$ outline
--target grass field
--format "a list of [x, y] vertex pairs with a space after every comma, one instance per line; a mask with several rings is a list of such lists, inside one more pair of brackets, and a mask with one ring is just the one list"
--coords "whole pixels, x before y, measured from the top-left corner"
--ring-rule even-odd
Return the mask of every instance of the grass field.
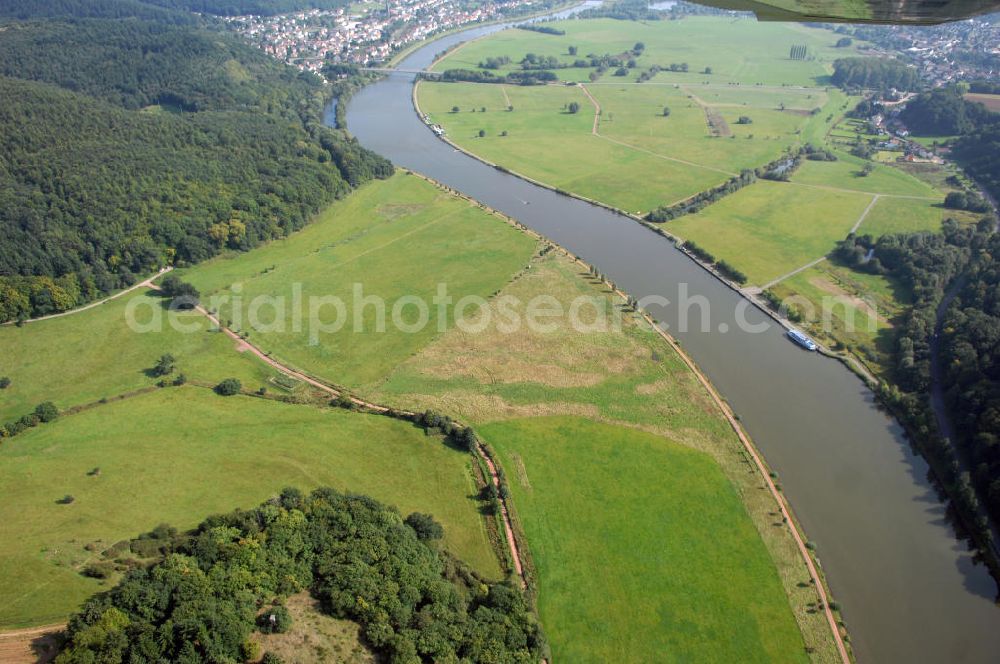
[[718, 259], [723, 259], [733, 264], [748, 276], [750, 284], [763, 284], [828, 253], [838, 241], [844, 238], [873, 198], [868, 194], [791, 186], [785, 183], [760, 181], [724, 198], [696, 214], [686, 216], [666, 224], [666, 230], [686, 240], [692, 240], [709, 251]]
[[880, 198], [858, 229], [859, 234], [868, 234], [876, 238], [886, 234], [927, 231], [932, 232], [940, 231], [943, 219], [948, 216], [950, 211], [946, 210], [938, 203], [932, 201], [894, 198]]
[[568, 417], [516, 419], [481, 427], [481, 432], [499, 451], [537, 565], [540, 582], [539, 610], [557, 662], [807, 661], [804, 645], [773, 565], [731, 484], [710, 456], [645, 432]]
[[942, 202], [944, 195], [929, 185], [899, 169], [886, 165], [875, 165], [874, 170], [867, 176], [859, 175], [866, 161], [838, 150], [838, 161], [828, 162], [804, 160], [792, 176], [792, 182], [852, 190], [873, 193], [920, 197]]
[[[249, 388], [265, 384], [274, 373], [262, 364], [233, 352], [233, 343], [221, 334], [208, 332], [199, 314], [177, 312], [177, 321], [182, 324], [196, 323], [203, 331], [194, 333], [181, 333], [168, 323], [159, 296], [138, 293], [127, 295], [95, 308], [68, 316], [16, 326], [0, 326], [0, 374], [9, 376], [12, 381], [8, 388], [0, 391], [0, 423], [24, 415], [42, 401], [53, 400], [59, 408], [67, 408], [154, 384], [157, 380], [146, 373], [163, 353], [174, 354], [178, 371], [193, 379], [216, 382], [227, 377], [237, 377]], [[161, 331], [135, 332], [128, 324], [126, 316], [131, 304], [135, 312], [134, 320], [140, 323], [151, 323], [155, 314], [164, 315]]]
[[[697, 380], [671, 348], [643, 321], [626, 312], [613, 313], [618, 303], [577, 264], [553, 252], [535, 260], [530, 269], [501, 291], [491, 310], [491, 324], [478, 334], [453, 329], [402, 365], [380, 386], [377, 398], [404, 406], [437, 408], [460, 416], [487, 432], [511, 419], [570, 416], [608, 425], [618, 440], [656, 440], [665, 455], [679, 444], [710, 456], [744, 502], [745, 514], [765, 545], [777, 576], [749, 578], [780, 580], [807, 644], [817, 651], [813, 661], [836, 661], [831, 638], [823, 617], [808, 605], [815, 600], [788, 529], [774, 527], [774, 504], [746, 464], [738, 441]], [[555, 531], [540, 536], [546, 547], [539, 592], [546, 626], [557, 657], [575, 662], [583, 651], [595, 653], [582, 661], [616, 659], [632, 652], [637, 661], [657, 661], [671, 655], [659, 649], [664, 640], [674, 639], [683, 653], [703, 646], [710, 630], [724, 644], [734, 629], [719, 616], [706, 616], [698, 629], [675, 628], [667, 611], [640, 624], [663, 620], [663, 633], [628, 625], [628, 618], [567, 632], [569, 622], [593, 609], [579, 597], [574, 608], [569, 598], [579, 587], [596, 594], [594, 570], [607, 570], [607, 588], [617, 593], [600, 601], [646, 607], [650, 598], [625, 577], [637, 570], [649, 571], [648, 587], [669, 588], [676, 580], [677, 568], [667, 565], [650, 569], [648, 560], [610, 536], [598, 541], [582, 527], [557, 533], [566, 538], [558, 545], [551, 543]], [[497, 325], [502, 299], [521, 304], [510, 310], [523, 317], [525, 303], [540, 295], [552, 296], [566, 311], [577, 296], [589, 296], [603, 303], [609, 325], [603, 330], [588, 306], [579, 318], [594, 327], [576, 330], [566, 318], [554, 318], [549, 332], [521, 328], [513, 334]], [[650, 464], [647, 456], [626, 456], [615, 483], [642, 495], [664, 495], [675, 480], [670, 465]], [[562, 501], [567, 485], [551, 479], [547, 471], [527, 471], [537, 501], [554, 490], [553, 501]], [[584, 500], [608, 459], [600, 454], [580, 460], [593, 475], [580, 477], [570, 501]], [[623, 518], [620, 502], [607, 507], [595, 502], [586, 520], [627, 523], [645, 518], [640, 514]], [[715, 578], [744, 575], [743, 562], [739, 555], [716, 558]], [[757, 616], [771, 616], [777, 634], [787, 634], [786, 616], [773, 604]], [[787, 659], [795, 659], [801, 652], [795, 638], [779, 636], [775, 642], [789, 647]], [[622, 562], [621, 570], [585, 564], [605, 556]], [[502, 462], [512, 485], [521, 471], [505, 457]], [[587, 546], [600, 547], [577, 560], [565, 558]], [[530, 442], [517, 435], [506, 442], [505, 450]], [[627, 541], [648, 543], [642, 526]], [[760, 589], [761, 598], [781, 596], [780, 589]], [[534, 553], [537, 536], [529, 530], [528, 547]], [[615, 491], [601, 480], [597, 492]], [[540, 454], [548, 439], [543, 435], [536, 446]], [[515, 492], [515, 508], [521, 510], [521, 496]], [[637, 429], [653, 435], [649, 439], [636, 433]], [[488, 432], [487, 442], [501, 444]], [[611, 324], [620, 313], [621, 326]], [[591, 438], [580, 434], [581, 445]], [[565, 572], [551, 567], [566, 564]], [[564, 608], [570, 617], [558, 617]]]
[[[835, 49], [836, 36], [828, 31], [781, 23], [762, 23], [752, 19], [734, 19], [727, 17], [688, 17], [678, 21], [630, 22], [607, 19], [558, 21], [550, 25], [567, 33], [560, 36], [513, 29], [470, 43], [436, 65], [435, 69], [475, 68], [489, 57], [509, 56], [513, 64], [499, 71], [512, 69], [529, 52], [544, 56], [554, 56], [567, 65], [592, 53], [618, 55], [630, 50], [637, 41], [646, 44], [634, 74], [626, 78], [634, 80], [638, 72], [655, 64], [666, 67], [673, 63], [688, 62], [689, 73], [662, 71], [651, 82], [700, 82], [707, 77], [702, 73], [706, 67], [712, 67], [711, 82], [772, 85], [809, 86], [826, 85], [834, 59], [857, 54], [856, 47]], [[586, 81], [590, 68], [570, 68], [554, 70], [564, 80]], [[797, 61], [788, 58], [791, 45], [806, 45], [814, 59]], [[577, 47], [577, 56], [568, 55], [570, 45]]]
[[[705, 17], [690, 17], [683, 20], [643, 23], [602, 20], [570, 20], [555, 24], [568, 34], [557, 36], [513, 29], [461, 46], [436, 65], [436, 69], [475, 68], [489, 57], [508, 56], [512, 61], [498, 72], [517, 70], [526, 52], [554, 57], [566, 65], [590, 54], [622, 55], [641, 40], [646, 47], [627, 76], [604, 75], [590, 83], [591, 68], [572, 67], [553, 70], [567, 82], [584, 82], [601, 108], [599, 138], [592, 135], [595, 106], [577, 85], [528, 86], [423, 82], [417, 91], [421, 110], [446, 129], [449, 139], [483, 158], [550, 185], [638, 214], [672, 203], [716, 185], [743, 168], [755, 168], [777, 158], [784, 150], [808, 141], [819, 143], [850, 101], [840, 92], [825, 86], [833, 58], [849, 55], [852, 49], [833, 49], [829, 33], [802, 27]], [[653, 65], [664, 67], [682, 62], [689, 64], [689, 73], [662, 71], [646, 83], [637, 83], [637, 74]], [[788, 59], [790, 44], [807, 44], [813, 57], [807, 60]], [[581, 107], [575, 115], [564, 111], [573, 101]], [[751, 118], [753, 124], [738, 124], [742, 115]], [[568, 55], [570, 45], [578, 48], [575, 56]]]
[[[83, 547], [96, 542], [98, 551], [166, 522], [179, 527], [191, 527], [210, 514], [256, 505], [287, 485], [309, 490], [324, 485], [366, 494], [398, 507], [404, 515], [415, 510], [432, 513], [446, 527], [444, 545], [489, 577], [500, 576], [475, 500], [468, 455], [453, 450], [408, 424], [392, 419], [244, 397], [219, 397], [200, 387], [170, 388], [93, 409], [38, 427], [0, 445], [0, 485], [5, 487], [0, 513], [0, 627], [9, 627], [59, 621], [102, 586], [77, 572], [93, 554]], [[71, 505], [56, 504], [66, 493], [76, 498]], [[98, 477], [87, 476], [94, 467], [101, 468]]]
[[[728, 172], [690, 166], [591, 135], [595, 111], [579, 87], [548, 86], [531, 88], [467, 83], [421, 83], [419, 88], [420, 109], [446, 128], [450, 139], [481, 157], [558, 188], [603, 201], [629, 211], [645, 211], [720, 183], [729, 177]], [[581, 110], [575, 114], [566, 113], [565, 106], [572, 102], [580, 104]], [[461, 112], [451, 113], [454, 105], [460, 105]], [[508, 98], [514, 112], [506, 111]], [[477, 135], [481, 129], [487, 134], [481, 138]], [[705, 133], [702, 114], [701, 131]]]
[[[536, 248], [536, 241], [470, 203], [447, 194], [414, 175], [398, 174], [389, 181], [370, 183], [345, 200], [332, 205], [316, 222], [290, 237], [251, 252], [208, 261], [183, 275], [200, 289], [207, 304], [213, 296], [230, 298], [219, 307], [223, 320], [231, 319], [235, 329], [247, 330], [254, 342], [284, 361], [339, 384], [355, 387], [369, 385], [384, 377], [394, 366], [440, 335], [438, 309], [431, 304], [440, 283], [456, 301], [467, 295], [490, 296], [525, 264]], [[410, 333], [393, 324], [392, 309], [403, 296], [415, 296], [425, 302], [433, 316], [424, 328]], [[308, 321], [312, 298], [338, 297], [346, 306], [342, 329], [326, 332]], [[354, 292], [383, 299], [385, 309], [385, 331], [379, 331], [377, 305], [355, 306]], [[332, 325], [338, 316], [333, 306], [317, 310], [317, 321]], [[399, 320], [407, 325], [415, 322], [417, 307], [409, 305], [400, 309]], [[251, 302], [260, 295], [263, 303], [256, 318], [262, 327], [250, 328]], [[284, 308], [266, 304], [267, 297], [283, 298]], [[296, 288], [301, 294], [301, 318], [294, 305]], [[240, 312], [236, 312], [235, 295], [240, 295]], [[451, 325], [449, 317], [439, 321]]]

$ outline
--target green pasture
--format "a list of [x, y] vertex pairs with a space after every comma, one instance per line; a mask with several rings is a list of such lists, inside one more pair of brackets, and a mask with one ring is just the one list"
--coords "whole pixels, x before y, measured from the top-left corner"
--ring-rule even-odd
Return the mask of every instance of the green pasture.
[[[248, 333], [250, 340], [283, 361], [339, 384], [358, 387], [378, 380], [452, 324], [451, 307], [442, 317], [433, 301], [441, 284], [455, 301], [470, 295], [487, 297], [502, 287], [527, 261], [536, 248], [536, 241], [471, 203], [447, 194], [416, 176], [402, 173], [387, 181], [370, 183], [344, 200], [334, 204], [308, 227], [290, 237], [248, 253], [236, 254], [203, 263], [183, 275], [200, 289], [206, 306], [218, 309], [223, 320]], [[411, 298], [419, 299], [427, 305], [427, 325], [419, 325], [420, 310]]]
[[746, 515], [737, 493], [710, 456], [645, 432], [569, 416], [509, 420], [484, 426], [480, 432], [499, 451], [538, 572], [539, 586], [538, 607], [556, 660], [578, 662], [733, 662], [807, 661], [804, 644], [767, 551]]
[[[80, 570], [107, 547], [164, 523], [189, 529], [210, 514], [257, 505], [287, 485], [307, 490], [323, 485], [366, 494], [398, 507], [404, 515], [412, 511], [431, 512], [445, 527], [444, 545], [491, 578], [500, 573], [475, 501], [468, 455], [451, 449], [411, 425], [388, 418], [245, 397], [219, 397], [201, 387], [170, 388], [102, 406], [49, 423], [4, 442], [0, 449], [0, 485], [5, 489], [0, 510], [0, 626], [5, 628], [61, 621], [91, 594], [108, 586], [80, 575]], [[56, 503], [67, 494], [76, 498], [70, 505]]]
[[[677, 21], [638, 22], [607, 19], [558, 21], [548, 24], [565, 31], [566, 35], [551, 35], [516, 29], [509, 30], [464, 45], [435, 66], [436, 70], [459, 68], [473, 69], [490, 57], [508, 56], [512, 62], [500, 72], [513, 70], [527, 53], [555, 57], [567, 65], [590, 54], [624, 56], [639, 41], [646, 45], [634, 71], [624, 78], [635, 80], [639, 73], [655, 64], [667, 68], [673, 63], [688, 63], [688, 73], [661, 71], [651, 82], [699, 82], [705, 79], [705, 67], [713, 69], [708, 79], [716, 83], [735, 83], [781, 86], [826, 86], [834, 59], [857, 54], [856, 47], [834, 49], [837, 37], [830, 31], [789, 24], [758, 22], [753, 19], [734, 19], [730, 17], [687, 17]], [[554, 70], [564, 80], [586, 81], [591, 69], [570, 67]], [[791, 45], [807, 45], [810, 60], [790, 60], [789, 53]], [[569, 46], [577, 46], [577, 56], [569, 55]], [[608, 72], [603, 79], [611, 78], [613, 72]]]
[[735, 266], [747, 275], [750, 284], [763, 284], [830, 252], [838, 241], [845, 237], [871, 200], [871, 195], [765, 181], [759, 181], [707, 207], [700, 212], [667, 223], [664, 228], [683, 239], [691, 240], [711, 253]]
[[943, 200], [943, 195], [928, 184], [910, 175], [904, 171], [887, 165], [875, 164], [873, 172], [866, 176], [860, 174], [866, 161], [841, 151], [835, 151], [839, 160], [832, 162], [803, 160], [800, 166], [792, 176], [791, 181], [796, 183], [809, 184], [833, 188], [872, 193], [887, 194]]
[[153, 292], [134, 291], [108, 303], [67, 316], [15, 326], [0, 326], [0, 374], [11, 377], [11, 385], [0, 392], [0, 422], [16, 419], [44, 401], [53, 401], [61, 410], [155, 384], [160, 379], [147, 374], [162, 354], [169, 353], [176, 358], [176, 371], [168, 380], [181, 373], [192, 379], [216, 382], [228, 377], [237, 377], [249, 388], [265, 385], [274, 372], [255, 359], [234, 352], [234, 342], [220, 333], [210, 331], [206, 319], [194, 312], [167, 312], [162, 299]]

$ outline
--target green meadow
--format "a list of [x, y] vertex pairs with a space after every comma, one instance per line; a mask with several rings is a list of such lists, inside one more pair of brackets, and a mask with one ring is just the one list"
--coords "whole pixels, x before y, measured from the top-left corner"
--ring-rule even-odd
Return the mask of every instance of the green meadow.
[[747, 275], [749, 284], [761, 285], [830, 252], [837, 242], [845, 237], [873, 198], [869, 194], [792, 186], [785, 183], [760, 181], [727, 197], [695, 214], [682, 217], [665, 225], [667, 230], [685, 240], [690, 240], [705, 248], [717, 258], [733, 264]]
[[[257, 505], [287, 485], [309, 490], [323, 485], [370, 495], [396, 507], [405, 515], [412, 511], [431, 512], [445, 527], [444, 545], [488, 577], [499, 578], [500, 572], [475, 502], [469, 455], [455, 451], [407, 423], [382, 417], [246, 397], [218, 397], [208, 390], [191, 386], [165, 389], [104, 405], [42, 425], [0, 445], [0, 483], [5, 489], [0, 510], [0, 626], [7, 628], [60, 621], [84, 599], [106, 586], [79, 573], [88, 562], [119, 540], [131, 538], [164, 522], [180, 528], [193, 527], [209, 514]], [[56, 504], [67, 493], [76, 499], [71, 505]]]
[[[431, 407], [458, 415], [472, 424], [498, 449], [538, 570], [539, 606], [556, 658], [571, 661], [683, 661], [687, 660], [730, 661], [741, 651], [749, 660], [796, 661], [804, 654], [803, 642], [815, 650], [814, 661], [835, 661], [832, 639], [823, 617], [809, 606], [816, 600], [788, 529], [774, 527], [773, 504], [754, 473], [749, 473], [739, 442], [699, 382], [669, 345], [642, 319], [620, 308], [621, 303], [574, 261], [550, 251], [508, 285], [480, 318], [481, 331], [453, 329], [398, 367], [378, 389], [378, 399], [410, 407]], [[504, 329], [502, 310], [525, 319], [525, 305], [538, 295], [550, 295], [568, 316], [552, 318], [549, 329]], [[597, 304], [578, 313], [584, 328], [571, 326], [567, 312], [580, 295]], [[700, 518], [681, 504], [703, 509]], [[717, 532], [716, 514], [728, 525]], [[689, 490], [696, 499], [689, 504], [682, 496]], [[708, 611], [702, 601], [719, 608]]]
[[[555, 57], [566, 65], [589, 55], [624, 54], [640, 41], [646, 46], [632, 75], [624, 78], [634, 80], [638, 72], [655, 64], [665, 68], [674, 63], [688, 62], [689, 73], [663, 71], [650, 82], [688, 83], [705, 80], [704, 68], [711, 67], [712, 73], [707, 77], [711, 82], [775, 86], [826, 86], [834, 59], [856, 55], [860, 42], [849, 48], [833, 48], [837, 38], [832, 32], [793, 24], [758, 22], [754, 19], [723, 17], [687, 17], [681, 20], [638, 22], [607, 19], [565, 20], [546, 24], [565, 31], [566, 35], [549, 35], [515, 28], [466, 44], [434, 67], [438, 71], [454, 68], [473, 69], [490, 57], [508, 56], [513, 63], [498, 71], [512, 70], [527, 53]], [[591, 69], [570, 67], [554, 70], [564, 81], [586, 81]], [[812, 60], [790, 60], [789, 53], [791, 45], [806, 45]], [[577, 56], [569, 55], [569, 46], [577, 46]]]
[[836, 151], [838, 161], [830, 162], [804, 160], [800, 166], [791, 177], [791, 182], [872, 193], [915, 197], [931, 199], [935, 202], [942, 202], [944, 195], [928, 184], [899, 169], [888, 165], [876, 164], [873, 171], [866, 176], [861, 174], [862, 168], [867, 161], [841, 151]]
[[[247, 332], [252, 341], [281, 360], [333, 382], [352, 387], [371, 385], [451, 325], [449, 316], [441, 317], [431, 303], [442, 283], [455, 301], [469, 295], [488, 297], [502, 287], [528, 260], [537, 247], [533, 239], [470, 203], [447, 194], [418, 177], [402, 173], [387, 181], [370, 183], [345, 200], [334, 204], [314, 223], [290, 237], [248, 253], [236, 254], [207, 262], [187, 271], [184, 277], [200, 288], [204, 304], [219, 311], [223, 321], [231, 321], [234, 329]], [[429, 305], [429, 323], [414, 331], [420, 311], [403, 297], [418, 297]], [[335, 306], [321, 304], [320, 298], [336, 298], [345, 304], [342, 316]], [[355, 307], [355, 293], [382, 301]], [[397, 319], [402, 325], [393, 324], [393, 310], [398, 304]]]
[[[446, 129], [449, 139], [483, 158], [550, 185], [638, 214], [681, 200], [716, 185], [744, 168], [756, 168], [779, 157], [786, 150], [808, 141], [820, 142], [849, 104], [847, 96], [825, 86], [832, 59], [849, 55], [853, 49], [833, 49], [830, 32], [799, 27], [707, 17], [690, 17], [682, 20], [642, 23], [601, 20], [568, 20], [553, 24], [568, 34], [559, 36], [512, 29], [461, 46], [435, 65], [435, 69], [476, 68], [490, 57], [506, 56], [512, 60], [496, 72], [514, 71], [527, 53], [555, 57], [565, 65], [590, 54], [634, 57], [627, 53], [639, 40], [646, 45], [625, 77], [609, 71], [590, 83], [591, 67], [553, 69], [566, 83], [584, 83], [601, 108], [599, 136], [592, 135], [595, 107], [578, 85], [531, 86], [422, 82], [417, 92], [422, 111]], [[685, 61], [689, 73], [662, 71], [645, 83], [636, 82], [639, 73], [655, 65], [665, 68]], [[806, 44], [811, 52], [808, 60], [792, 60], [787, 56], [791, 44]], [[575, 115], [565, 111], [571, 102], [580, 105]]]
[[578, 662], [677, 662], [696, 661], [785, 662], [808, 661], [803, 642], [774, 567], [733, 486], [710, 456], [648, 433], [573, 417], [545, 417], [510, 420], [486, 425], [480, 431], [500, 453], [537, 568], [540, 586], [538, 604], [555, 660]]
[[[217, 382], [228, 377], [238, 377], [248, 388], [266, 385], [274, 373], [262, 364], [233, 352], [234, 343], [222, 334], [209, 332], [200, 315], [194, 312], [177, 312], [168, 317], [161, 298], [155, 294], [136, 291], [103, 305], [64, 317], [0, 328], [0, 374], [11, 377], [11, 385], [0, 392], [0, 422], [16, 419], [44, 401], [53, 401], [61, 410], [155, 384], [156, 379], [147, 374], [162, 354], [171, 353], [176, 359], [177, 373], [183, 373], [190, 379]], [[189, 333], [179, 331], [179, 327], [189, 325], [201, 331]], [[142, 327], [129, 327], [130, 318]]]

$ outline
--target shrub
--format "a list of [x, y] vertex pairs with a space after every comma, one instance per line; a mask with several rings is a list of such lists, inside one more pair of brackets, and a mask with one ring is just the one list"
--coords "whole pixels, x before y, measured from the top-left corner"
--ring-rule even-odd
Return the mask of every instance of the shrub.
[[0, 389], [5, 389], [10, 386], [11, 380], [8, 376], [0, 377]]
[[283, 664], [283, 660], [277, 655], [271, 652], [266, 652], [260, 660], [260, 664]]
[[170, 353], [161, 356], [152, 369], [151, 372], [153, 376], [166, 376], [174, 371], [175, 358]]
[[258, 617], [258, 625], [261, 632], [269, 634], [272, 633], [286, 633], [292, 624], [292, 618], [290, 613], [286, 607], [280, 605], [269, 608]]
[[247, 640], [241, 645], [240, 652], [241, 656], [245, 662], [255, 662], [260, 656], [260, 645], [257, 641]]
[[574, 114], [578, 113], [580, 109], [579, 103], [574, 101], [569, 103], [568, 108], [569, 113]]
[[442, 539], [444, 532], [442, 526], [429, 514], [415, 512], [407, 516], [404, 523], [412, 528], [416, 533], [418, 538], [424, 541]]
[[75, 497], [69, 494], [67, 494], [62, 498], [57, 501], [57, 503], [65, 505], [71, 504], [75, 501]]
[[113, 563], [105, 561], [91, 562], [82, 570], [82, 574], [87, 577], [97, 579], [106, 579], [111, 577], [115, 571], [115, 567]]
[[35, 406], [34, 414], [40, 422], [45, 423], [55, 420], [60, 413], [52, 401], [47, 401]]
[[240, 393], [242, 386], [241, 382], [235, 378], [227, 378], [214, 387], [214, 389], [217, 394], [224, 396], [231, 396]]

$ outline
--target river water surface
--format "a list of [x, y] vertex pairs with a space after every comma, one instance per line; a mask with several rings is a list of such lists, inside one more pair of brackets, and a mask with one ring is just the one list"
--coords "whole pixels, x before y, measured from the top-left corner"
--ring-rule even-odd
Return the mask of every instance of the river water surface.
[[[357, 93], [347, 107], [347, 126], [361, 143], [404, 167], [423, 173], [522, 222], [590, 262], [633, 296], [663, 295], [671, 304], [646, 306], [652, 315], [663, 322], [726, 397], [780, 479], [783, 488], [808, 537], [814, 541], [835, 599], [841, 603], [857, 658], [863, 662], [1000, 662], [1000, 610], [994, 604], [997, 587], [983, 566], [976, 564], [945, 521], [945, 509], [926, 480], [927, 464], [913, 454], [898, 424], [877, 409], [871, 392], [839, 362], [799, 349], [784, 337], [782, 329], [678, 251], [668, 240], [624, 217], [528, 183], [480, 163], [435, 137], [417, 116], [411, 102], [413, 75], [395, 73]], [[497, 25], [469, 29], [434, 41], [413, 52], [398, 65], [405, 69], [425, 69], [445, 47], [504, 28]], [[708, 304], [709, 325], [703, 330], [698, 305], [680, 306], [684, 295]], [[739, 321], [760, 326], [765, 331], [752, 333], [740, 328]], [[684, 309], [693, 321], [686, 332], [680, 324]]]

